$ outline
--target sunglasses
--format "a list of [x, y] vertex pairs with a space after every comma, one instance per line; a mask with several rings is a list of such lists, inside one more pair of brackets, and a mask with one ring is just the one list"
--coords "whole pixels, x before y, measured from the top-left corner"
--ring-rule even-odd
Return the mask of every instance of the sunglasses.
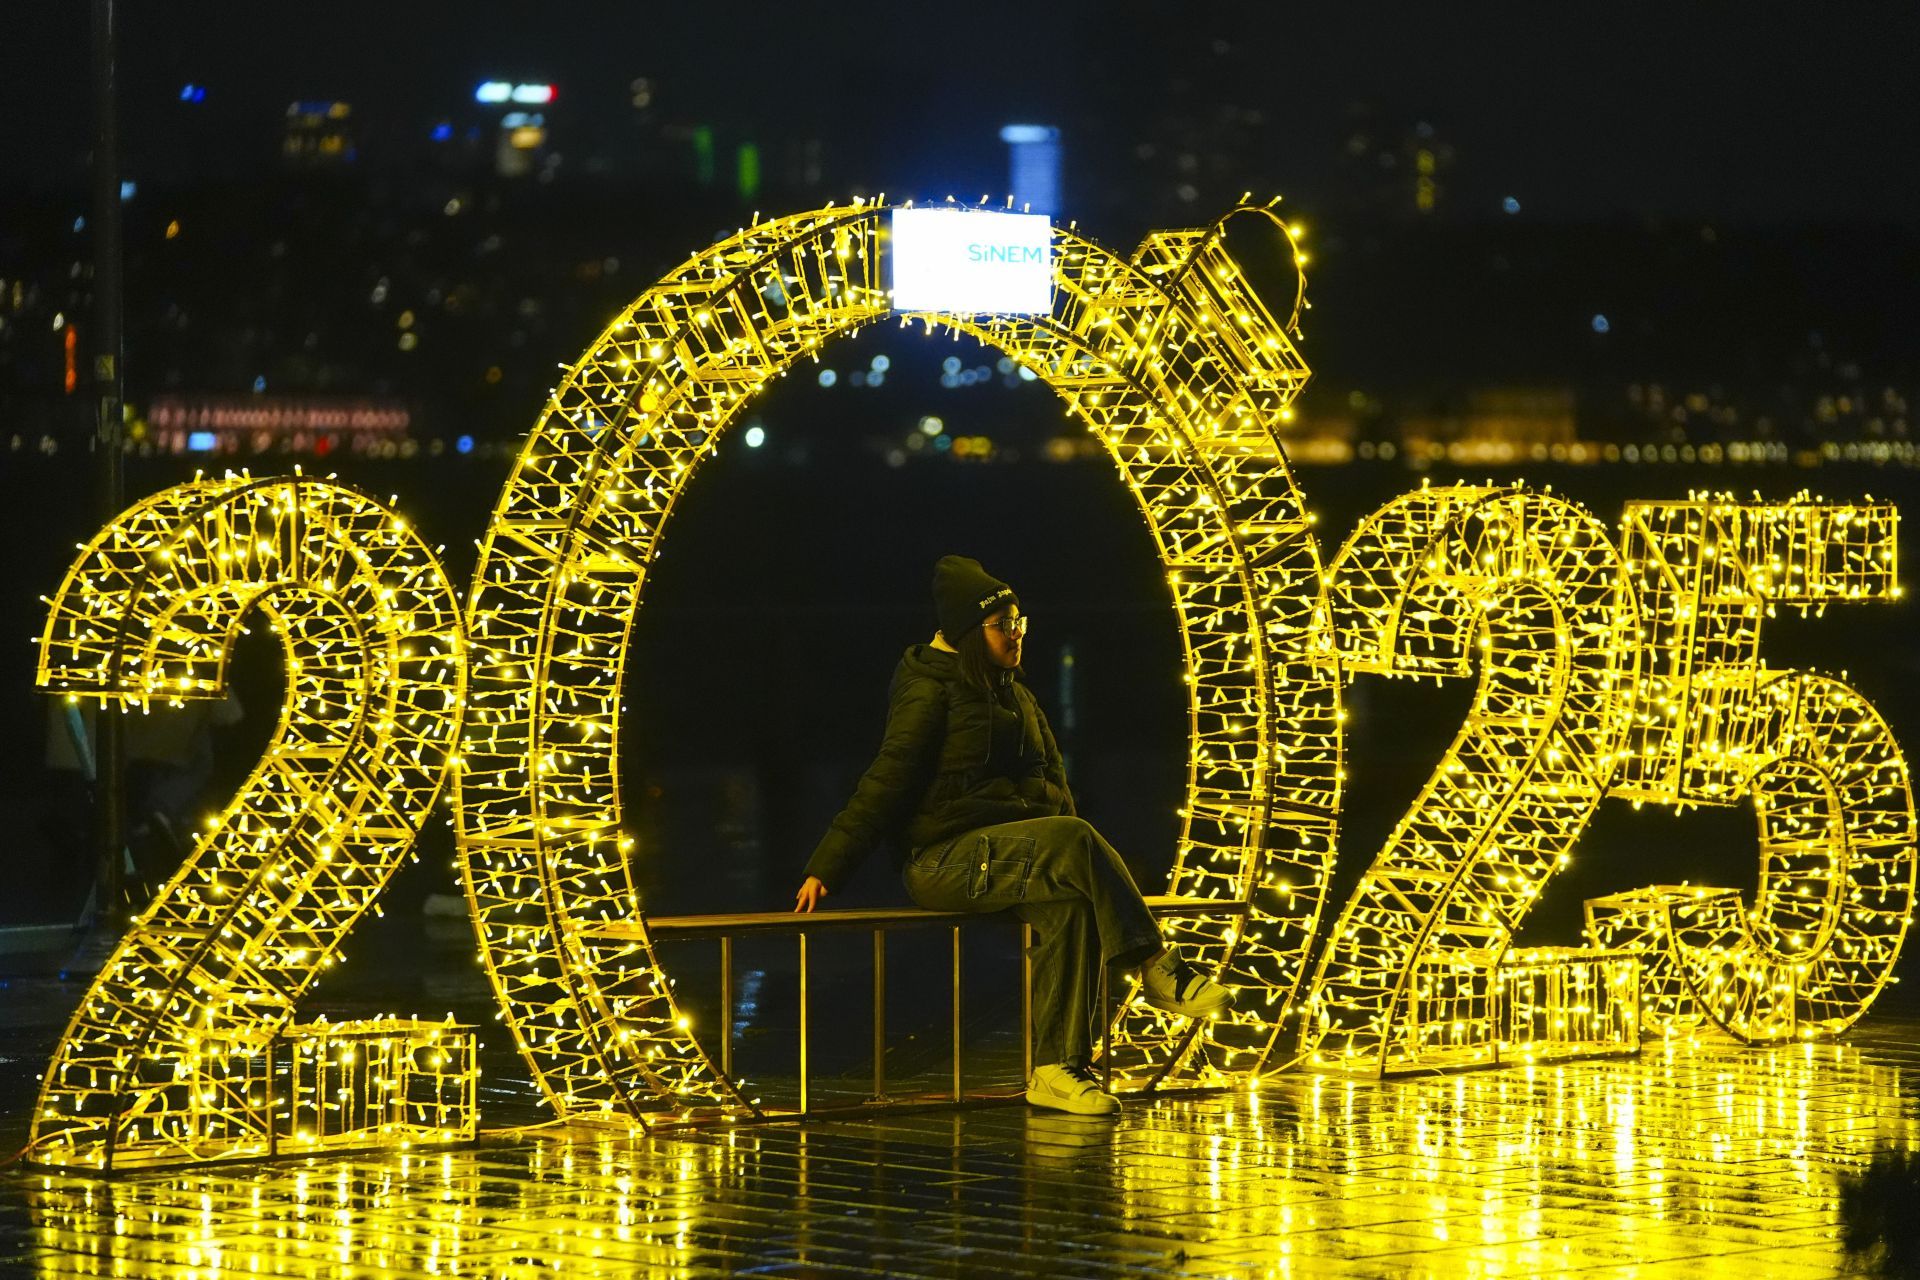
[[1027, 615], [1001, 619], [995, 622], [982, 624], [996, 628], [1009, 638], [1018, 638], [1024, 636], [1027, 632], [1030, 620]]

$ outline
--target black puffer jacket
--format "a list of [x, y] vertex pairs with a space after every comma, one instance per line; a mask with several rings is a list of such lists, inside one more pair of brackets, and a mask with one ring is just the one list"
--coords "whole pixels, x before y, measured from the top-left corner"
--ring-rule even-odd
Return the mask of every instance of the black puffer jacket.
[[979, 826], [1076, 812], [1055, 737], [1034, 696], [1011, 670], [1001, 671], [994, 696], [961, 679], [957, 653], [917, 643], [906, 650], [891, 679], [887, 725], [879, 752], [810, 858], [806, 870], [832, 890], [840, 888], [878, 843], [892, 839], [898, 862], [906, 853]]

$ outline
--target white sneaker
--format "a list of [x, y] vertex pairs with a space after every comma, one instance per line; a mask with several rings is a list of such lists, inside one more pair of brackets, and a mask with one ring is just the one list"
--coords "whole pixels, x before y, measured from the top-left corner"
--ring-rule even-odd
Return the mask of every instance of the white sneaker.
[[1142, 995], [1146, 1003], [1160, 1010], [1188, 1017], [1210, 1016], [1233, 1007], [1234, 991], [1212, 981], [1179, 957], [1170, 946], [1159, 958], [1141, 966]]
[[1090, 1067], [1055, 1063], [1037, 1067], [1029, 1079], [1026, 1090], [1026, 1099], [1030, 1104], [1083, 1115], [1105, 1115], [1117, 1113], [1120, 1109], [1119, 1099], [1099, 1089], [1098, 1077]]

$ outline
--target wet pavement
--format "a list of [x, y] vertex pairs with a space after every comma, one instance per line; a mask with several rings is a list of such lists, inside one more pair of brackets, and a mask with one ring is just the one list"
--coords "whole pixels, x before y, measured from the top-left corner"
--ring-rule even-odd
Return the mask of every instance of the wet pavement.
[[[368, 920], [302, 1014], [451, 1016], [482, 1027], [481, 1144], [462, 1149], [139, 1174], [104, 1181], [12, 1167], [0, 1169], [0, 1274], [151, 1277], [656, 1275], [1123, 1276], [1768, 1276], [1833, 1276], [1849, 1263], [1838, 1241], [1842, 1181], [1882, 1150], [1920, 1148], [1920, 1004], [1902, 983], [1841, 1043], [1750, 1049], [1722, 1040], [1650, 1045], [1640, 1058], [1385, 1081], [1288, 1072], [1253, 1092], [1129, 1101], [1119, 1120], [1079, 1119], [1008, 1105], [629, 1137], [529, 1129], [547, 1118], [495, 1012], [464, 916], [415, 908]], [[855, 1103], [870, 1090], [870, 951], [864, 935], [822, 936], [812, 953], [815, 1105]], [[944, 931], [899, 934], [889, 945], [887, 1082], [895, 1094], [942, 1089], [950, 1053]], [[798, 979], [792, 938], [740, 939], [735, 949], [733, 1061], [769, 1100], [793, 1096]], [[36, 1080], [84, 986], [48, 976], [0, 978], [0, 1154], [23, 1144]], [[1019, 1073], [1016, 931], [987, 921], [967, 931], [965, 1021], [968, 1088], [1015, 1086]], [[716, 947], [685, 941], [663, 952], [696, 1028], [719, 1025]], [[706, 866], [699, 885], [662, 884], [654, 896], [676, 911], [771, 898], [786, 882], [738, 884]], [[729, 877], [764, 865], [750, 850], [719, 860]]]
[[[500, 1132], [471, 1148], [139, 1175], [108, 1182], [13, 1168], [0, 1175], [0, 1265], [17, 1274], [158, 1276], [291, 1275], [996, 1275], [1825, 1276], [1845, 1269], [1838, 1232], [1840, 1181], [1880, 1150], [1920, 1146], [1920, 1021], [1877, 1015], [1843, 1043], [1753, 1049], [1718, 1040], [1650, 1045], [1641, 1058], [1386, 1081], [1294, 1073], [1270, 1078], [1257, 1091], [1130, 1102], [1118, 1120], [1082, 1119], [1007, 1105], [899, 1116], [610, 1137], [584, 1132]], [[492, 1106], [490, 1127], [515, 1109]]]

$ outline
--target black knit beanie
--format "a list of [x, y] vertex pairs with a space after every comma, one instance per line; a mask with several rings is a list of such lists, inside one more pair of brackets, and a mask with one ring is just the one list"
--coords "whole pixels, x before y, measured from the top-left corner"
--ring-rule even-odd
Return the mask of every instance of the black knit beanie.
[[1019, 602], [1011, 587], [987, 574], [977, 560], [949, 554], [938, 561], [933, 578], [933, 596], [938, 629], [949, 645], [957, 645], [960, 637], [992, 613], [1005, 606]]

